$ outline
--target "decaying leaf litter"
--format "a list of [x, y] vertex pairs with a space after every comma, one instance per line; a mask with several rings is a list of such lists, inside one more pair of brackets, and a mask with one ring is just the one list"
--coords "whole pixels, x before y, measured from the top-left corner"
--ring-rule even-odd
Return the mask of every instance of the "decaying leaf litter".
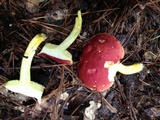
[[[74, 43], [67, 49], [72, 53], [74, 64], [70, 66], [62, 64], [59, 64], [47, 58], [42, 58], [36, 55], [32, 62], [31, 74], [32, 80], [46, 86], [43, 96], [42, 105], [38, 105], [33, 98], [29, 98], [15, 93], [6, 91], [4, 88], [1, 88], [0, 100], [1, 112], [0, 119], [6, 119], [10, 118], [15, 119], [54, 119], [88, 119], [87, 109], [92, 109], [94, 113], [91, 118], [95, 118], [96, 120], [117, 119], [129, 120], [148, 119], [159, 119], [160, 115], [160, 104], [159, 100], [160, 96], [160, 75], [159, 62], [160, 52], [159, 28], [160, 24], [159, 20], [160, 4], [160, 0], [150, 1], [117, 1], [77, 1], [38, 1], [37, 5], [31, 5], [29, 0], [25, 2], [15, 1], [4, 1], [0, 2], [0, 62], [0, 80], [2, 84], [11, 79], [18, 79], [19, 75], [21, 60], [28, 44], [35, 35], [39, 33], [45, 33], [48, 37], [45, 43], [48, 42], [59, 44], [68, 36], [74, 25], [74, 21], [77, 11], [81, 9], [83, 21], [81, 33]], [[85, 44], [94, 34], [105, 32], [114, 35], [123, 45], [125, 52], [125, 57], [121, 62], [125, 64], [129, 64], [138, 62], [142, 62], [145, 66], [142, 72], [129, 76], [117, 74], [115, 84], [103, 95], [97, 92], [89, 90], [82, 85], [77, 76], [77, 67], [84, 43]], [[44, 43], [37, 49], [36, 54], [40, 51], [44, 44]], [[118, 112], [115, 113], [115, 108]], [[107, 103], [111, 105], [110, 107]]]

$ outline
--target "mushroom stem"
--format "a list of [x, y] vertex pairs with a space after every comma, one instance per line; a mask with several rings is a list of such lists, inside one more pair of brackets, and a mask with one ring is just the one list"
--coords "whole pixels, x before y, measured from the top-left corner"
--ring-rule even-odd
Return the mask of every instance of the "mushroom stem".
[[75, 24], [73, 29], [68, 37], [58, 46], [60, 50], [66, 50], [75, 40], [80, 33], [81, 29], [82, 23], [81, 11], [78, 11], [78, 17], [76, 17]]
[[31, 64], [33, 57], [35, 54], [35, 52], [37, 48], [40, 44], [45, 38], [45, 35], [43, 34], [39, 34], [35, 36], [29, 44], [24, 54], [24, 56], [22, 60], [20, 72], [20, 77], [19, 81], [23, 84], [29, 84], [31, 80], [30, 76], [30, 72]]
[[38, 55], [44, 57], [49, 57], [51, 59], [56, 61], [56, 62], [70, 65], [73, 64], [72, 55], [68, 50], [66, 50], [76, 39], [77, 37], [80, 33], [82, 25], [82, 20], [81, 13], [82, 12], [78, 11], [78, 17], [76, 17], [75, 22], [74, 28], [73, 29], [68, 37], [59, 45], [48, 43], [46, 43]]
[[121, 64], [123, 63], [119, 63], [115, 65], [117, 65], [116, 69], [117, 67], [117, 71], [123, 74], [130, 75], [128, 74], [133, 74], [141, 71], [143, 68], [144, 67], [143, 64], [139, 63], [138, 63], [131, 65], [126, 65], [128, 66]]
[[46, 38], [44, 34], [39, 34], [35, 36], [31, 41], [24, 54], [24, 56], [22, 60], [20, 74], [20, 78], [18, 81], [17, 79], [6, 82], [4, 85], [6, 88], [13, 92], [19, 93], [30, 97], [34, 97], [37, 98], [39, 104], [40, 102], [41, 104], [41, 98], [43, 93], [44, 87], [44, 86], [35, 82], [31, 81], [30, 77], [30, 73], [31, 63], [36, 50], [40, 43]]

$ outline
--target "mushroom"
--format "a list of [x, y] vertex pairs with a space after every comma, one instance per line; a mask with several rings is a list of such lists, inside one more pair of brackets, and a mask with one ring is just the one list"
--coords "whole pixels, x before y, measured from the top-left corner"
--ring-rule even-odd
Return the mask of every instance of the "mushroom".
[[41, 97], [43, 93], [44, 87], [44, 86], [32, 81], [31, 82], [31, 77], [30, 73], [31, 63], [33, 58], [35, 54], [35, 52], [37, 48], [40, 44], [41, 42], [45, 40], [45, 38], [46, 38], [44, 34], [39, 34], [37, 35], [32, 39], [27, 48], [24, 54], [24, 56], [22, 60], [20, 72], [20, 76], [19, 80], [13, 80], [9, 81], [2, 85], [6, 88], [11, 91], [22, 94], [26, 96], [33, 97], [37, 99], [39, 104], [40, 102], [41, 104]]
[[114, 78], [117, 72], [119, 72], [123, 74], [133, 74], [139, 72], [143, 69], [143, 64], [139, 63], [127, 66], [123, 65], [120, 61], [124, 56], [124, 50], [122, 46], [118, 40], [113, 36], [109, 34], [105, 33], [101, 33], [92, 37], [89, 41], [84, 47], [82, 54], [80, 58], [80, 62], [78, 66], [78, 75], [80, 79], [84, 85], [85, 86], [90, 89], [100, 91], [98, 92], [102, 92], [106, 90], [112, 86], [114, 82]]
[[78, 17], [76, 17], [75, 21], [75, 25], [72, 31], [68, 37], [59, 45], [52, 44], [50, 43], [46, 43], [38, 55], [42, 57], [47, 57], [54, 60], [59, 63], [67, 64], [71, 65], [73, 63], [72, 58], [72, 56], [70, 52], [66, 50], [75, 40], [80, 33], [82, 25], [82, 22], [81, 13], [82, 12], [78, 11]]

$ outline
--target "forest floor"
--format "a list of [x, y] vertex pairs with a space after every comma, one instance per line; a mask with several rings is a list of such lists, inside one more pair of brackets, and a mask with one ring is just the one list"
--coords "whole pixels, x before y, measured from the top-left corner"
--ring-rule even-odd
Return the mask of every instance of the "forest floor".
[[[30, 41], [36, 34], [43, 33], [47, 35], [47, 39], [40, 45], [32, 62], [31, 73], [31, 80], [46, 86], [43, 96], [41, 105], [38, 104], [34, 98], [30, 98], [7, 90], [2, 86], [0, 90], [0, 119], [5, 120], [29, 120], [33, 119], [42, 120], [93, 120], [91, 119], [100, 120], [156, 120], [160, 119], [160, 13], [160, 0], [148, 0], [144, 1], [132, 0], [49, 0], [32, 0], [36, 3], [32, 4], [27, 0], [23, 2], [19, 0], [1, 0], [0, 3], [0, 85], [2, 85], [9, 80], [19, 79], [21, 62], [24, 53]], [[89, 90], [78, 80], [77, 67], [83, 47], [92, 36], [98, 33], [102, 33], [104, 32], [109, 33], [117, 38], [123, 45], [125, 53], [125, 57], [121, 60], [124, 64], [143, 63], [145, 67], [140, 73], [129, 75], [123, 75], [117, 72], [114, 85], [106, 92], [102, 94], [98, 92]], [[76, 40], [68, 49], [72, 54], [74, 63], [71, 65], [60, 64], [48, 58], [39, 57], [37, 54], [42, 48], [44, 44], [48, 42], [56, 44], [60, 44], [69, 34], [73, 28], [75, 19], [78, 10], [81, 10], [83, 21], [81, 33]], [[90, 109], [90, 114], [92, 118], [87, 118], [87, 108]], [[91, 105], [95, 102], [94, 106]]]

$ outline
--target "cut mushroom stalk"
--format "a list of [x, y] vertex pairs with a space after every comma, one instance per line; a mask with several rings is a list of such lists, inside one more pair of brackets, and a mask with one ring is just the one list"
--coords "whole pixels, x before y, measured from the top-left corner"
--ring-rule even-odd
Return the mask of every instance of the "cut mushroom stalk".
[[24, 56], [22, 60], [20, 72], [20, 79], [18, 80], [13, 80], [9, 81], [3, 85], [5, 86], [5, 87], [11, 91], [22, 94], [27, 96], [36, 98], [40, 104], [42, 95], [43, 94], [44, 86], [32, 81], [31, 82], [30, 73], [31, 63], [33, 58], [35, 54], [35, 52], [37, 48], [40, 44], [41, 42], [45, 40], [45, 38], [46, 38], [44, 34], [39, 34], [37, 35], [32, 39], [27, 48], [24, 54]]
[[117, 64], [118, 68], [117, 67], [117, 71], [123, 74], [129, 75], [130, 74], [134, 74], [140, 72], [143, 68], [144, 67], [143, 64], [139, 63], [138, 63], [131, 65], [126, 66], [121, 63]]
[[109, 66], [108, 63], [108, 61], [106, 61], [104, 65], [104, 68], [111, 69], [113, 70], [111, 71], [119, 72], [123, 74], [128, 75], [140, 72], [142, 70], [144, 66], [143, 64], [139, 63], [138, 63], [131, 65], [123, 65], [123, 64], [119, 62], [115, 64]]
[[75, 40], [80, 33], [82, 25], [82, 20], [81, 13], [82, 12], [78, 11], [78, 16], [75, 21], [75, 25], [72, 31], [68, 37], [59, 45], [52, 44], [50, 43], [46, 43], [38, 55], [44, 57], [48, 57], [54, 60], [59, 63], [68, 64], [72, 65], [71, 64], [73, 63], [72, 58], [72, 56], [70, 52], [66, 50]]
[[131, 65], [126, 65], [128, 66], [121, 64], [123, 63], [118, 62], [118, 63], [112, 65], [108, 65], [108, 61], [106, 61], [104, 65], [104, 68], [108, 69], [108, 79], [110, 82], [114, 82], [114, 78], [117, 72], [119, 72], [126, 75], [134, 74], [140, 72], [143, 68], [144, 67], [143, 64], [139, 63], [138, 63]]

